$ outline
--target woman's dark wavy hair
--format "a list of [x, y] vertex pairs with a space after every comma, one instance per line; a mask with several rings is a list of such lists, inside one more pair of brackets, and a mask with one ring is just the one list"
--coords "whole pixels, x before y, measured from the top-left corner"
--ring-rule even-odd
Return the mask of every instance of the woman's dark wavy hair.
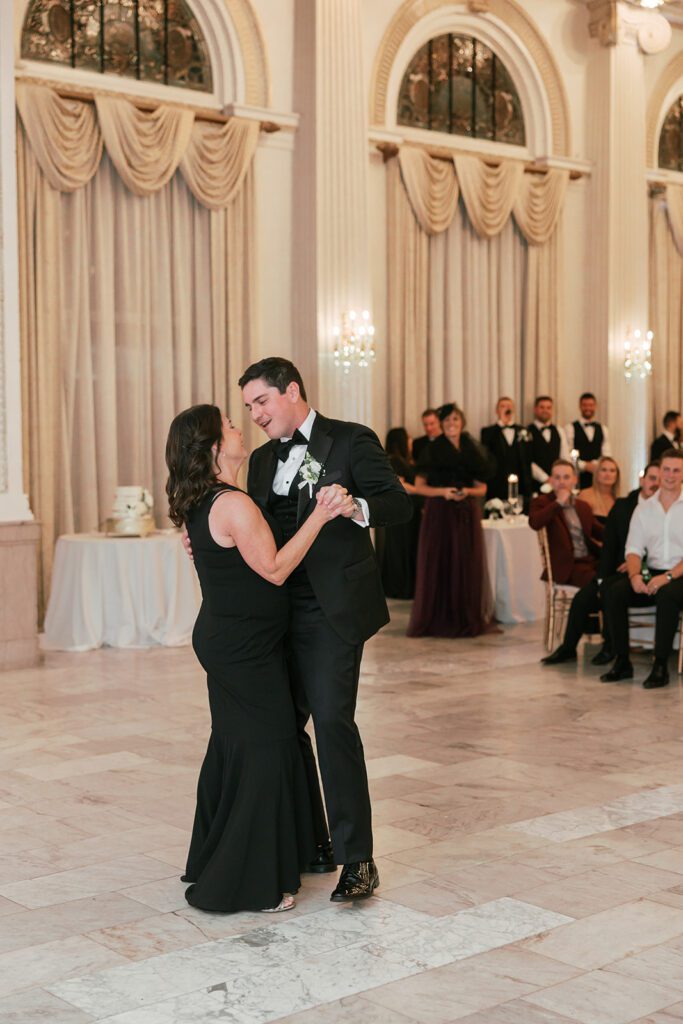
[[390, 429], [387, 433], [385, 443], [385, 450], [389, 456], [398, 456], [406, 462], [409, 460], [408, 443], [408, 435], [405, 427], [397, 427]]
[[185, 525], [190, 512], [212, 489], [216, 481], [216, 465], [212, 448], [215, 444], [217, 456], [222, 440], [223, 418], [220, 410], [216, 405], [203, 404], [194, 406], [178, 414], [171, 423], [166, 446], [165, 457], [169, 473], [166, 488], [169, 504], [169, 517], [176, 527]]
[[437, 410], [437, 414], [441, 423], [449, 416], [454, 413], [457, 413], [462, 422], [462, 429], [465, 430], [467, 423], [464, 412], [454, 401], [440, 406]]

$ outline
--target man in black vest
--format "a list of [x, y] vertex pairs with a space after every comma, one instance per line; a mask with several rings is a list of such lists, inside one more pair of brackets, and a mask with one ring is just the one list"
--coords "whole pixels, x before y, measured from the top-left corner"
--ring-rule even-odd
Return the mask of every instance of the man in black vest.
[[[270, 440], [250, 455], [247, 490], [254, 500], [271, 511], [288, 540], [315, 505], [318, 489], [337, 484], [349, 492], [348, 509], [319, 534], [300, 567], [288, 580], [292, 609], [286, 649], [301, 743], [309, 783], [319, 854], [313, 868], [322, 871], [345, 865], [331, 899], [336, 902], [370, 897], [379, 883], [372, 848], [371, 810], [363, 748], [354, 717], [363, 643], [390, 620], [368, 526], [383, 527], [408, 521], [412, 514], [411, 501], [395, 474], [375, 434], [366, 426], [326, 418], [309, 407], [300, 373], [288, 360], [274, 356], [249, 366], [239, 381], [246, 407]], [[304, 728], [312, 715], [330, 831], [325, 820], [312, 744]]]
[[412, 454], [414, 462], [418, 463], [422, 454], [428, 449], [430, 444], [434, 439], [442, 434], [441, 422], [437, 410], [433, 408], [426, 408], [421, 415], [423, 427], [425, 432], [423, 436], [417, 438], [413, 441]]
[[590, 617], [603, 608], [603, 644], [601, 649], [591, 660], [594, 665], [606, 665], [614, 659], [614, 650], [604, 609], [605, 596], [612, 585], [623, 578], [626, 571], [625, 549], [631, 518], [636, 507], [653, 496], [659, 486], [660, 472], [659, 463], [655, 462], [647, 466], [640, 480], [640, 487], [629, 493], [626, 497], [617, 499], [607, 518], [596, 578], [580, 589], [573, 599], [563, 641], [555, 651], [542, 659], [542, 664], [551, 665], [576, 660], [577, 646], [587, 629]]
[[597, 468], [597, 463], [601, 456], [612, 456], [608, 428], [596, 421], [597, 401], [593, 393], [585, 392], [579, 397], [580, 418], [567, 425], [565, 431], [569, 451], [578, 450], [579, 487], [583, 489], [590, 487], [593, 481], [593, 475]]
[[682, 419], [680, 411], [669, 410], [665, 415], [663, 419], [663, 433], [657, 437], [651, 446], [650, 453], [650, 460], [661, 459], [664, 452], [673, 448], [677, 450], [680, 446], [681, 422]]
[[569, 460], [569, 449], [563, 428], [553, 425], [553, 399], [546, 395], [541, 395], [536, 398], [534, 405], [534, 420], [527, 429], [530, 436], [528, 455], [533, 483], [534, 492], [539, 492], [542, 486], [547, 483], [554, 463], [559, 459]]
[[527, 432], [521, 425], [514, 422], [515, 403], [508, 397], [500, 397], [496, 406], [497, 422], [481, 429], [480, 437], [482, 443], [495, 459], [496, 473], [487, 483], [487, 500], [494, 498], [506, 501], [508, 497], [508, 477], [513, 473], [518, 479], [518, 492], [521, 497], [528, 499], [531, 494], [531, 476], [527, 458]]

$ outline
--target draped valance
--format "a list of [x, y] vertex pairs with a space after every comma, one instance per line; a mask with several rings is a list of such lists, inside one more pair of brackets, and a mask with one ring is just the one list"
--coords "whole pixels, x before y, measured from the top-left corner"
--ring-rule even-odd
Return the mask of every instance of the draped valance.
[[399, 151], [398, 157], [402, 181], [417, 221], [428, 235], [437, 234], [448, 229], [454, 219], [460, 194], [476, 234], [483, 238], [492, 238], [500, 234], [512, 215], [529, 245], [535, 246], [544, 245], [553, 234], [562, 209], [569, 177], [569, 171], [551, 168], [544, 174], [526, 174], [520, 161], [502, 160], [494, 167], [475, 156], [460, 154], [454, 156], [453, 162], [433, 157], [421, 148], [404, 146]]
[[73, 192], [83, 187], [91, 180], [98, 169], [104, 147], [125, 184], [137, 196], [148, 196], [164, 187], [178, 168], [198, 202], [213, 210], [227, 207], [240, 189], [256, 149], [259, 132], [259, 123], [236, 118], [220, 123], [197, 121], [193, 110], [161, 104], [151, 111], [141, 110], [128, 100], [119, 97], [98, 95], [94, 103], [62, 97], [49, 87], [19, 82], [17, 86], [17, 106], [27, 137], [40, 167], [50, 185], [60, 192]]

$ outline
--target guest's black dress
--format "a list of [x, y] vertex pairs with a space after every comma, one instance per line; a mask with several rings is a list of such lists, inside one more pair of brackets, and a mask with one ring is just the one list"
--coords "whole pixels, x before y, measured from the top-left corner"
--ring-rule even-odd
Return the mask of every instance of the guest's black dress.
[[[239, 490], [222, 484], [198, 505], [189, 518], [188, 529], [203, 598], [193, 635], [194, 650], [207, 675], [212, 732], [198, 782], [196, 813], [184, 880], [192, 882], [185, 894], [189, 904], [204, 910], [230, 912], [271, 908], [278, 904], [284, 892], [295, 892], [300, 886], [300, 871], [315, 855], [309, 796], [298, 740], [283, 647], [289, 612], [288, 589], [269, 583], [248, 566], [236, 547], [224, 549], [213, 540], [209, 528], [209, 513], [214, 499], [225, 490]], [[266, 516], [275, 533], [278, 527]]]
[[[376, 529], [376, 545], [382, 580], [383, 589], [386, 597], [405, 600], [414, 599], [415, 589], [418, 541], [424, 499], [416, 495], [410, 495], [413, 506], [413, 516], [409, 522]], [[414, 484], [416, 471], [416, 466], [395, 455], [389, 457], [394, 472], [408, 483]]]
[[[408, 636], [475, 637], [491, 628], [493, 605], [485, 555], [480, 505], [476, 499], [469, 497], [458, 502], [439, 497], [427, 497], [425, 503], [419, 541], [415, 600], [408, 629]], [[418, 467], [417, 474], [426, 477], [429, 487], [473, 487], [475, 480], [485, 482], [494, 468], [482, 448], [468, 435], [462, 433], [459, 450], [444, 436], [436, 438], [426, 453], [427, 458]]]

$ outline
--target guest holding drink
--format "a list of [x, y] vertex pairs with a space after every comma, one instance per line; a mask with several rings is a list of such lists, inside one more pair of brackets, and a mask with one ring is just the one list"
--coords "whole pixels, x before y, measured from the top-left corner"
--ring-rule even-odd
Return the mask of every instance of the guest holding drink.
[[479, 499], [486, 495], [486, 480], [492, 475], [493, 467], [484, 449], [465, 431], [466, 421], [463, 411], [451, 403], [440, 408], [439, 413], [443, 434], [432, 442], [418, 465], [414, 490], [426, 499], [419, 540], [415, 599], [407, 636], [475, 637], [491, 626], [493, 604], [486, 565]]
[[394, 471], [411, 497], [413, 505], [413, 518], [408, 522], [376, 529], [376, 548], [381, 571], [383, 589], [386, 597], [409, 600], [414, 598], [418, 540], [423, 499], [416, 494], [414, 485], [416, 469], [411, 457], [412, 441], [404, 427], [389, 429], [386, 437], [385, 448]]
[[610, 456], [602, 456], [597, 462], [592, 485], [580, 491], [579, 498], [590, 506], [596, 519], [604, 524], [618, 496], [620, 479], [620, 471], [617, 462]]

